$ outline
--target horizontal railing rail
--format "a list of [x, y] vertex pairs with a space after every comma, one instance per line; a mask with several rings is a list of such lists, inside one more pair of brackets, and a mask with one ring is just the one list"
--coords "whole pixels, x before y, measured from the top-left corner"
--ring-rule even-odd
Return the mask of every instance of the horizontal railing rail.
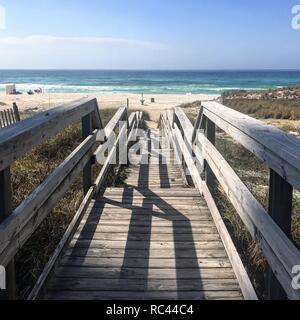
[[283, 178], [298, 190], [300, 190], [300, 139], [282, 131], [272, 126], [255, 119], [215, 102], [203, 102], [203, 115], [207, 118], [260, 159], [269, 167], [275, 171]]
[[[205, 198], [214, 218], [227, 250], [240, 283], [243, 283], [242, 290], [247, 297], [253, 297], [253, 288], [251, 284], [243, 282], [245, 274], [241, 269], [241, 262], [237, 256], [231, 257], [234, 246], [224, 234], [224, 226], [212, 195], [216, 182], [220, 184], [253, 238], [262, 251], [271, 269], [268, 285], [269, 298], [281, 298], [286, 295], [290, 299], [300, 299], [300, 292], [294, 289], [292, 285], [293, 277], [293, 267], [300, 264], [300, 253], [291, 239], [290, 232], [290, 227], [292, 200], [291, 194], [293, 185], [299, 191], [300, 179], [300, 140], [273, 127], [214, 102], [203, 103], [195, 123], [194, 127], [181, 108], [176, 108], [171, 116], [165, 112], [161, 115], [160, 124], [166, 135], [170, 137], [174, 147], [183, 159], [183, 167], [187, 165], [194, 184]], [[284, 206], [280, 206], [274, 214], [272, 210], [266, 211], [249, 190], [215, 147], [215, 141], [216, 129], [216, 125], [259, 158], [274, 171], [278, 175], [277, 180], [271, 179], [270, 186], [270, 206], [275, 201], [273, 197], [290, 201]], [[205, 180], [199, 169], [198, 163], [205, 163]], [[286, 227], [287, 223], [289, 227], [287, 231]]]
[[20, 122], [13, 126], [0, 131], [0, 170], [4, 169], [17, 159], [36, 146], [40, 144], [66, 127], [92, 113], [93, 127], [98, 129], [102, 128], [102, 124], [96, 99], [84, 98], [39, 114], [33, 117]]

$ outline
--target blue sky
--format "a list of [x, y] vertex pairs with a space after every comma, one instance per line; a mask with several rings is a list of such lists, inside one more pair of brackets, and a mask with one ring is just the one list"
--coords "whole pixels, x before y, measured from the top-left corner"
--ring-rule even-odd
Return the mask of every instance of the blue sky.
[[6, 30], [0, 30], [0, 68], [57, 68], [100, 69], [300, 69], [300, 31], [293, 30], [291, 26], [292, 14], [292, 6], [300, 4], [300, 0], [173, 0], [59, 0], [25, 0], [0, 0], [0, 4], [6, 9]]

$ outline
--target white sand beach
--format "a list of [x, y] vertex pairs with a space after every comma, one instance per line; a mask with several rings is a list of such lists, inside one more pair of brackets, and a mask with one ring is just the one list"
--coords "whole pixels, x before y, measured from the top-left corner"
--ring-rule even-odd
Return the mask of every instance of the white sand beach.
[[[144, 95], [145, 103], [143, 107], [141, 104], [141, 94], [123, 93], [88, 94], [76, 93], [59, 93], [41, 94], [29, 95], [25, 94], [21, 95], [7, 95], [4, 93], [0, 93], [0, 102], [4, 103], [7, 105], [0, 107], [1, 110], [8, 106], [11, 106], [13, 102], [16, 102], [21, 112], [25, 110], [38, 108], [35, 111], [40, 112], [83, 97], [96, 97], [98, 101], [100, 108], [118, 108], [121, 106], [126, 105], [127, 97], [129, 100], [130, 108], [136, 110], [144, 110], [149, 112], [152, 121], [158, 121], [161, 110], [169, 109], [178, 105], [199, 100], [202, 101], [217, 99], [220, 95], [208, 95], [202, 94], [188, 95], [166, 94], [152, 94], [154, 95], [146, 94]], [[155, 103], [151, 103], [151, 98], [155, 99]]]

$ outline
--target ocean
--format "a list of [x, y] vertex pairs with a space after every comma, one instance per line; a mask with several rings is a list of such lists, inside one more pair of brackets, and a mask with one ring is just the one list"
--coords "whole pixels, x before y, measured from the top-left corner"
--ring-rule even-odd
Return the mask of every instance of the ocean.
[[124, 71], [90, 70], [0, 70], [0, 91], [5, 91], [6, 84], [16, 84], [18, 90], [23, 92], [40, 87], [46, 92], [55, 93], [110, 93], [117, 92], [121, 93], [182, 94], [218, 94], [228, 90], [253, 90], [275, 88], [285, 86], [300, 85], [300, 71]]

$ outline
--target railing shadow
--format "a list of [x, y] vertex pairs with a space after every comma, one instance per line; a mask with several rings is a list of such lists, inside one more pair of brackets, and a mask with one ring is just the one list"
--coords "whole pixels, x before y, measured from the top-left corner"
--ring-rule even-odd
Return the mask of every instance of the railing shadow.
[[[150, 168], [149, 164], [140, 166], [139, 177], [139, 182], [137, 186], [130, 189], [132, 193], [134, 189], [140, 193], [144, 198], [141, 207], [133, 208], [128, 234], [127, 244], [125, 250], [123, 266], [125, 268], [127, 264], [128, 256], [127, 251], [131, 249], [131, 238], [135, 239], [136, 232], [135, 221], [141, 209], [147, 209], [148, 214], [145, 216], [146, 232], [143, 239], [144, 247], [143, 258], [149, 261], [143, 265], [149, 268], [151, 239], [151, 232], [153, 224], [151, 219], [154, 217], [167, 220], [172, 221], [172, 227], [174, 246], [175, 262], [174, 267], [176, 271], [177, 295], [177, 299], [186, 299], [185, 292], [187, 288], [186, 284], [186, 280], [191, 278], [190, 270], [193, 269], [192, 275], [193, 287], [198, 288], [200, 292], [203, 288], [196, 249], [193, 236], [192, 226], [190, 220], [179, 211], [167, 202], [157, 194], [150, 190], [149, 185], [145, 184], [145, 181], [151, 182], [151, 177], [149, 176]], [[170, 188], [168, 166], [164, 163], [162, 154], [159, 154], [159, 168], [161, 188]], [[149, 269], [143, 272], [144, 281], [142, 284], [139, 282], [143, 290], [147, 290], [147, 278], [149, 275]], [[151, 142], [149, 138], [148, 149], [150, 155], [151, 153]], [[183, 244], [187, 244], [188, 250], [188, 254], [186, 249]], [[155, 211], [156, 206], [160, 211]], [[182, 231], [184, 229], [184, 238]]]
[[[172, 258], [159, 257], [151, 258], [151, 238], [153, 231], [153, 217], [171, 221], [170, 238], [168, 241], [174, 243], [174, 266], [176, 279], [177, 295], [177, 299], [186, 299], [186, 295], [187, 287], [186, 280], [193, 280], [193, 287], [202, 292], [203, 287], [196, 249], [191, 222], [188, 218], [177, 209], [170, 204], [158, 194], [150, 190], [149, 185], [151, 181], [150, 170], [150, 163], [140, 165], [139, 169], [137, 186], [129, 186], [125, 188], [120, 201], [107, 198], [102, 198], [103, 205], [108, 204], [118, 207], [131, 209], [131, 215], [128, 228], [128, 233], [124, 253], [123, 262], [120, 271], [120, 279], [128, 279], [128, 270], [133, 268], [133, 259], [137, 260], [135, 268], [139, 268], [137, 283], [142, 298], [144, 293], [149, 289], [149, 273], [152, 268], [165, 268], [163, 260]], [[81, 231], [79, 239], [89, 241], [89, 243], [85, 243], [85, 252], [87, 253], [97, 227], [101, 222], [101, 216], [103, 209], [98, 206], [92, 209], [93, 214], [88, 215], [86, 222]], [[169, 181], [169, 174], [167, 164], [160, 165], [162, 161], [163, 157], [159, 156], [159, 172], [163, 181]], [[170, 271], [170, 277], [164, 277], [165, 284], [174, 282], [174, 274]], [[136, 193], [139, 193], [143, 199], [141, 205], [134, 203]], [[148, 145], [148, 152], [146, 156], [150, 158], [151, 150], [151, 142], [149, 138]], [[161, 263], [150, 266], [151, 259], [161, 260]], [[140, 244], [137, 250], [136, 244], [138, 238]], [[138, 218], [143, 211], [143, 220]], [[170, 187], [170, 184], [164, 184], [165, 188]], [[84, 256], [83, 247], [80, 251]], [[74, 250], [78, 247], [75, 243]], [[165, 234], [160, 231], [159, 234]]]

